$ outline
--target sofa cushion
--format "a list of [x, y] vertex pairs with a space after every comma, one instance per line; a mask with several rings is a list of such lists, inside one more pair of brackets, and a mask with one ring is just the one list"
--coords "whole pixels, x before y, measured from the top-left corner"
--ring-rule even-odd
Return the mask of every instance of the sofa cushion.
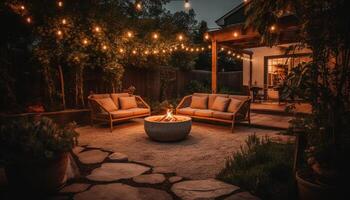
[[208, 97], [209, 94], [205, 93], [193, 93], [193, 96], [203, 96]]
[[194, 109], [207, 109], [208, 99], [208, 97], [206, 96], [192, 96], [192, 99], [190, 107]]
[[113, 93], [110, 95], [113, 101], [114, 102], [118, 109], [120, 109], [119, 101], [119, 97], [127, 97], [131, 96], [127, 93]]
[[106, 111], [111, 112], [118, 110], [118, 109], [111, 98], [110, 97], [106, 98], [96, 99], [96, 100]]
[[194, 111], [197, 110], [189, 107], [184, 107], [186, 108], [182, 108], [177, 110], [177, 114], [188, 115], [192, 116], [193, 114], [194, 116]]
[[123, 110], [134, 108], [138, 108], [135, 96], [130, 96], [132, 97], [118, 97], [120, 105], [120, 108]]
[[213, 113], [214, 111], [206, 109], [198, 109], [194, 111], [194, 115], [196, 116], [205, 117], [212, 117], [213, 115]]
[[211, 109], [212, 109], [213, 104], [216, 98], [219, 97], [228, 97], [228, 95], [224, 94], [209, 94], [208, 103], [208, 108]]
[[219, 97], [216, 97], [211, 109], [217, 111], [224, 112], [226, 111], [228, 106], [230, 102], [230, 99], [225, 97], [217, 96]]
[[131, 108], [133, 109], [128, 109], [128, 110], [133, 112], [133, 115], [138, 115], [149, 114], [150, 113], [149, 109], [143, 108]]
[[226, 120], [232, 120], [233, 116], [233, 113], [225, 112], [214, 111], [213, 113], [213, 117], [216, 118]]
[[235, 98], [229, 98], [231, 99], [229, 105], [227, 109], [227, 112], [232, 112], [230, 113], [236, 112], [239, 106], [241, 105], [242, 101]]
[[130, 109], [126, 110], [119, 110], [112, 112], [111, 113], [111, 114], [114, 120], [115, 119], [129, 117], [133, 116], [134, 114], [134, 112]]
[[247, 99], [251, 97], [243, 95], [242, 95], [229, 95], [229, 98], [232, 98], [237, 99], [243, 101], [249, 100]]

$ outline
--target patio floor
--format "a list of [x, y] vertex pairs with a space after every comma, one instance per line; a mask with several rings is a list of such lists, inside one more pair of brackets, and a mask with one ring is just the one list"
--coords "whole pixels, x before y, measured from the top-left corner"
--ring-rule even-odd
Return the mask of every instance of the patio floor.
[[253, 128], [237, 125], [232, 134], [229, 126], [216, 125], [198, 122], [194, 122], [191, 133], [187, 140], [175, 143], [159, 143], [150, 140], [144, 132], [142, 119], [138, 119], [126, 123], [118, 124], [112, 134], [109, 132], [109, 128], [105, 126], [99, 126], [95, 127], [87, 126], [76, 129], [80, 134], [79, 141], [79, 145], [83, 146], [86, 145], [92, 148], [98, 148], [113, 152], [119, 152], [128, 155], [130, 161], [144, 163], [156, 167], [163, 167], [175, 173], [180, 176], [192, 179], [203, 179], [214, 178], [219, 171], [224, 167], [225, 159], [241, 147], [248, 136], [255, 133], [259, 136], [267, 135], [276, 140], [287, 141], [292, 138], [288, 136], [277, 135], [278, 131]]

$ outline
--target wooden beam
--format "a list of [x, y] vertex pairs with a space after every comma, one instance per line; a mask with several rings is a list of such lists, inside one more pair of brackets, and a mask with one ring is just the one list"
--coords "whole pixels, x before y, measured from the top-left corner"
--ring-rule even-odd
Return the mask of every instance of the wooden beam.
[[252, 75], [253, 71], [251, 70], [253, 70], [252, 59], [252, 54], [248, 55], [250, 56], [250, 61], [249, 62], [250, 66], [249, 71], [249, 89], [252, 85]]
[[217, 93], [217, 40], [216, 42], [215, 38], [212, 38], [212, 81], [211, 79], [212, 92], [213, 94]]

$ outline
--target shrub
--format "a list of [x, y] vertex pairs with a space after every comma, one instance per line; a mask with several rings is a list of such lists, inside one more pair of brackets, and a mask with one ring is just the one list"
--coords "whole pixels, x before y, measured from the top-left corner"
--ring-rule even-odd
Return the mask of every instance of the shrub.
[[245, 148], [241, 147], [241, 149], [226, 160], [225, 168], [218, 174], [218, 178], [222, 180], [239, 186], [243, 189], [247, 190], [264, 199], [293, 199], [292, 190], [293, 189], [292, 168], [293, 146], [290, 144], [280, 144], [271, 142], [267, 137], [262, 139], [259, 138], [255, 135], [251, 135], [246, 141], [247, 147]]
[[185, 89], [187, 95], [188, 94], [192, 94], [196, 92], [209, 93], [211, 92], [211, 89], [209, 83], [205, 82], [200, 82], [196, 80], [194, 80], [190, 82]]
[[28, 119], [24, 120], [15, 121], [0, 127], [0, 159], [6, 163], [20, 163], [29, 161], [32, 162], [44, 162], [55, 159], [63, 153], [68, 152], [73, 148], [76, 143], [78, 134], [74, 130], [75, 124], [70, 124], [64, 128], [60, 128], [50, 118], [41, 118], [40, 120], [30, 121]]

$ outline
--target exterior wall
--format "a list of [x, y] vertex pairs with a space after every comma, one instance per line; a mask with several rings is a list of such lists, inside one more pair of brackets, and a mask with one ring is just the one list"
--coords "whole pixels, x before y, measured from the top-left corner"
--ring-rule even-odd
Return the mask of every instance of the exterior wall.
[[[252, 83], [253, 85], [256, 80], [258, 86], [262, 88], [264, 88], [264, 60], [265, 56], [271, 56], [282, 55], [286, 54], [281, 49], [280, 47], [287, 47], [293, 44], [287, 44], [285, 45], [276, 46], [269, 48], [271, 47], [261, 47], [249, 49], [246, 49], [253, 52], [252, 59]], [[244, 59], [246, 60], [243, 60], [243, 85], [248, 87], [249, 83], [250, 69], [250, 64], [248, 59]], [[303, 49], [296, 52], [294, 53], [311, 53], [311, 50], [307, 49]]]

